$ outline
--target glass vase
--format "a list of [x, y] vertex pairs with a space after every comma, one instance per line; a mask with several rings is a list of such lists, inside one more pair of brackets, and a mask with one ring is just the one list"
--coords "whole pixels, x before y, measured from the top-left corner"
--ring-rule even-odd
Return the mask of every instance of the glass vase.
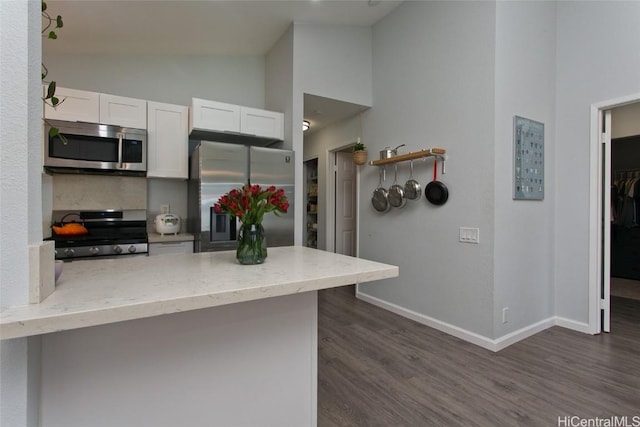
[[238, 235], [236, 257], [239, 263], [245, 265], [259, 264], [263, 263], [267, 256], [267, 250], [266, 239], [263, 226], [260, 224], [242, 224], [239, 231]]

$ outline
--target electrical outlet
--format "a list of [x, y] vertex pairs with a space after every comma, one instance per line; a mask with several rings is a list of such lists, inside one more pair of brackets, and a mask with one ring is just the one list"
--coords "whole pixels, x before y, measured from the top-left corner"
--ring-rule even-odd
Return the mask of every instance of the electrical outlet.
[[164, 205], [160, 205], [160, 213], [162, 214], [168, 214], [170, 209], [169, 204], [162, 204]]
[[508, 323], [508, 312], [509, 308], [508, 307], [504, 307], [502, 311], [502, 323], [504, 324]]
[[459, 229], [459, 242], [468, 243], [472, 243], [479, 244], [479, 228], [461, 227]]

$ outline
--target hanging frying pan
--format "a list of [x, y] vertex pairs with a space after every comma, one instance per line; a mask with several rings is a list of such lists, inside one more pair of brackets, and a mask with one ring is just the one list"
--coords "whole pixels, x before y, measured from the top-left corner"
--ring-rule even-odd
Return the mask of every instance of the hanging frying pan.
[[426, 199], [431, 203], [435, 205], [443, 205], [448, 199], [449, 193], [447, 188], [445, 184], [437, 180], [437, 166], [438, 168], [437, 157], [434, 160], [434, 174], [433, 181], [427, 184], [424, 191]]
[[379, 171], [380, 176], [378, 188], [375, 189], [372, 196], [372, 204], [375, 210], [382, 213], [386, 212], [390, 209], [390, 205], [388, 199], [388, 192], [383, 186], [383, 174], [386, 182], [386, 170], [384, 166], [383, 169]]

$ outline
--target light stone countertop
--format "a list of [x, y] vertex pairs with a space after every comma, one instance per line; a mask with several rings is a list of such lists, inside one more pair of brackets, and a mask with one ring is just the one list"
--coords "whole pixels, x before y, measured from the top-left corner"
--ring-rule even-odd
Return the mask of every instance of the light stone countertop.
[[269, 248], [265, 264], [247, 266], [237, 264], [234, 251], [132, 257], [125, 259], [83, 260], [66, 263], [54, 293], [41, 303], [7, 308], [0, 312], [0, 339], [16, 338], [179, 312], [322, 289], [395, 277], [399, 276], [399, 267], [299, 246]]

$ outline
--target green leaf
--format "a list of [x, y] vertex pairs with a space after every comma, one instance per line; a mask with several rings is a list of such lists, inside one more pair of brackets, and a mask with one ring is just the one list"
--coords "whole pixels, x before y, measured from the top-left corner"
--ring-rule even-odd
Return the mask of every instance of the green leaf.
[[53, 138], [54, 137], [59, 135], [59, 129], [54, 127], [51, 127], [49, 130], [49, 137]]
[[50, 31], [48, 35], [48, 38], [51, 39], [57, 39], [57, 36], [55, 32], [54, 31]]
[[53, 81], [48, 84], [46, 99], [49, 99], [54, 97], [56, 88], [56, 83], [57, 82]]
[[44, 11], [47, 9], [47, 5], [45, 1], [42, 1], [41, 4], [41, 10]]
[[58, 98], [54, 96], [52, 97], [51, 98], [51, 103], [54, 107], [60, 102]]
[[63, 27], [63, 23], [62, 18], [59, 14], [56, 19], [56, 26], [57, 28], [61, 28]]

